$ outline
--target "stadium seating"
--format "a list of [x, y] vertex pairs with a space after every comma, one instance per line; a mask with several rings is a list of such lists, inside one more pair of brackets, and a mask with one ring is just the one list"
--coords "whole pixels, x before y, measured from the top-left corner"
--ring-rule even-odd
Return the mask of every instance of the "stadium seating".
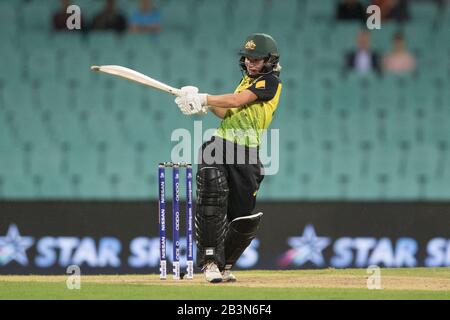
[[[334, 22], [334, 1], [280, 1], [236, 0], [233, 5], [220, 0], [160, 2], [165, 29], [160, 36], [120, 35], [104, 32], [92, 32], [86, 35], [49, 32], [50, 12], [55, 9], [55, 4], [32, 1], [22, 3], [0, 0], [0, 39], [2, 43], [0, 54], [0, 199], [144, 199], [156, 197], [157, 184], [155, 174], [158, 162], [168, 160], [175, 142], [170, 141], [173, 129], [184, 128], [194, 134], [194, 120], [203, 120], [203, 129], [217, 127], [219, 121], [212, 116], [187, 118], [178, 112], [171, 96], [132, 83], [90, 72], [89, 66], [95, 64], [118, 64], [134, 68], [175, 86], [196, 85], [206, 92], [217, 93], [232, 91], [240, 78], [237, 52], [245, 34], [259, 30], [272, 33], [278, 41], [281, 53], [283, 93], [271, 128], [279, 130], [279, 173], [265, 178], [258, 197], [269, 200], [402, 200], [448, 200], [450, 196], [450, 54], [448, 21], [434, 29], [435, 6], [412, 3], [412, 21], [404, 25], [388, 24], [373, 33], [373, 45], [383, 53], [389, 49], [393, 33], [399, 29], [404, 31], [411, 47], [417, 56], [418, 70], [414, 74], [402, 76], [342, 76], [343, 54], [353, 47], [359, 25]], [[87, 19], [100, 9], [99, 1], [79, 1]], [[119, 6], [129, 15], [137, 2], [119, 1]], [[191, 14], [199, 23], [192, 27], [187, 8], [192, 8]]]

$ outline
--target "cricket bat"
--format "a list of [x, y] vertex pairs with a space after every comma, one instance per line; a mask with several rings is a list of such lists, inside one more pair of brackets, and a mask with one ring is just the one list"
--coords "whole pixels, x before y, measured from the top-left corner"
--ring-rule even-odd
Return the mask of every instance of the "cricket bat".
[[122, 66], [114, 65], [106, 65], [102, 66], [91, 66], [91, 70], [94, 71], [101, 72], [117, 76], [126, 79], [157, 89], [171, 94], [177, 96], [181, 96], [181, 90], [170, 86], [134, 70]]

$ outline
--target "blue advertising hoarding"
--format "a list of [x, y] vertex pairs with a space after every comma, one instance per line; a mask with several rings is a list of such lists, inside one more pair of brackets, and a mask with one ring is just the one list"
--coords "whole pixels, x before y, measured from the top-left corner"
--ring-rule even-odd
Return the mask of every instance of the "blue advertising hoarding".
[[[262, 224], [257, 237], [239, 260], [237, 269], [288, 269], [341, 268], [364, 268], [374, 264], [383, 267], [433, 267], [450, 266], [450, 203], [295, 203], [259, 203], [257, 209], [264, 212]], [[159, 266], [158, 203], [153, 202], [0, 202], [0, 274], [63, 274], [70, 265], [79, 265], [84, 274], [111, 274], [130, 273], [157, 274]], [[185, 237], [181, 237], [181, 266], [185, 268]], [[168, 234], [167, 248], [172, 249], [171, 234]], [[169, 216], [166, 222], [168, 226], [173, 222]], [[172, 250], [167, 250], [170, 263]], [[184, 211], [180, 223], [184, 227]]]

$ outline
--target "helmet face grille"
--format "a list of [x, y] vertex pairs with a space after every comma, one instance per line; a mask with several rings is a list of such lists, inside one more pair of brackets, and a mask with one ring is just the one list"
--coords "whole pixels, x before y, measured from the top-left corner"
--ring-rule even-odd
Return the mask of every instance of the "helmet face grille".
[[[268, 74], [275, 71], [275, 72], [279, 72], [281, 68], [279, 65], [279, 57], [274, 55], [270, 55], [267, 57], [265, 57], [265, 62], [263, 67], [260, 73], [256, 75], [250, 76], [252, 77]], [[245, 57], [247, 56], [242, 55], [239, 61], [240, 69], [248, 75], [249, 75], [245, 63]]]

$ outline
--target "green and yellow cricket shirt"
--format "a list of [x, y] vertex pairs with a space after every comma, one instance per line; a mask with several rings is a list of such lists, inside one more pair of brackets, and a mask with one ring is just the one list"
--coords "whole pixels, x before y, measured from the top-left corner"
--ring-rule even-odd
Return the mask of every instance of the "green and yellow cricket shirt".
[[268, 128], [273, 118], [274, 113], [277, 108], [282, 88], [282, 85], [278, 75], [273, 72], [254, 78], [245, 75], [236, 89], [235, 94], [245, 90], [249, 90], [257, 96], [257, 100], [249, 104], [236, 108], [229, 109], [221, 123], [220, 127], [216, 130], [215, 135], [231, 142], [250, 147], [258, 147], [261, 142], [261, 137], [262, 131]]

